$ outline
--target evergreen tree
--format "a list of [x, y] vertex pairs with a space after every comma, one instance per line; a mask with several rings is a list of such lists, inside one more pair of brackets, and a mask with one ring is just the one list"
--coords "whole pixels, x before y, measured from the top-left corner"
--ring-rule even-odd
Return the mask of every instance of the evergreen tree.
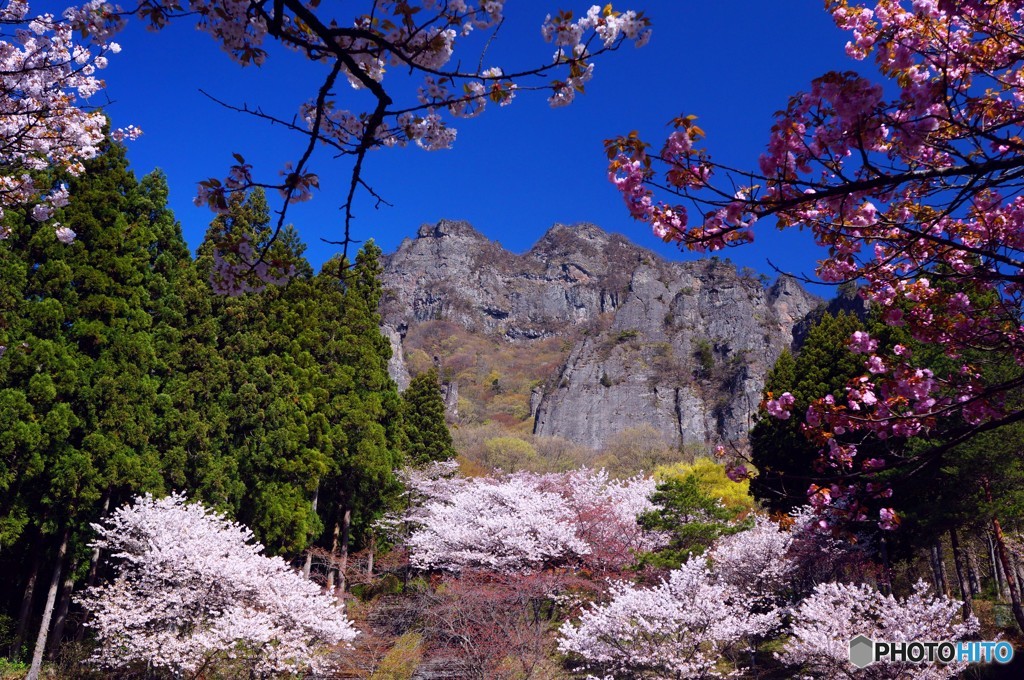
[[[80, 177], [68, 179], [71, 202], [56, 214], [57, 220], [73, 229], [79, 238], [69, 245], [58, 242], [51, 230], [31, 230], [25, 217], [6, 216], [21, 257], [4, 258], [2, 301], [7, 350], [0, 359], [0, 402], [10, 426], [0, 445], [15, 454], [6, 460], [0, 514], [0, 560], [11, 579], [4, 586], [21, 590], [20, 600], [15, 647], [26, 639], [29, 619], [39, 606], [38, 587], [48, 575], [48, 589], [37, 643], [35, 665], [40, 661], [52, 616], [57, 619], [54, 637], [58, 639], [71, 591], [88, 559], [90, 527], [108, 505], [141, 491], [161, 491], [160, 458], [153, 441], [156, 424], [154, 408], [160, 386], [152, 326], [151, 257], [158, 242], [137, 182], [128, 167], [122, 146], [108, 142]], [[27, 563], [21, 556], [34, 555]]]
[[320, 509], [330, 531], [323, 544], [335, 555], [336, 564], [331, 576], [342, 578], [351, 548], [372, 542], [374, 521], [397, 500], [400, 486], [394, 471], [400, 466], [406, 444], [401, 398], [386, 369], [391, 353], [389, 341], [380, 333], [380, 249], [370, 241], [360, 251], [352, 268], [342, 259], [330, 260], [316, 278], [321, 340], [318, 344], [316, 358], [323, 372], [324, 391], [327, 396], [325, 440], [331, 457], [330, 473], [323, 481]]
[[730, 524], [735, 517], [735, 512], [723, 506], [719, 500], [702, 489], [699, 475], [692, 472], [682, 477], [673, 477], [659, 482], [650, 499], [657, 509], [638, 516], [638, 524], [648, 531], [666, 532], [669, 537], [668, 546], [639, 556], [639, 563], [659, 568], [677, 569], [693, 556], [702, 554], [719, 537], [740, 530], [743, 526]]
[[416, 466], [422, 466], [434, 461], [450, 460], [456, 456], [451, 435], [445, 420], [445, 406], [441, 392], [438, 374], [435, 367], [413, 378], [402, 396], [404, 407], [405, 429], [408, 440], [406, 455], [406, 463]]
[[[855, 354], [847, 348], [852, 332], [864, 329], [857, 317], [841, 312], [836, 318], [826, 313], [818, 323], [810, 329], [805, 343], [795, 358], [787, 351], [782, 354], [766, 377], [765, 393], [775, 398], [788, 391], [795, 397], [792, 413], [804, 413], [811, 402], [829, 394], [842, 395], [849, 380], [864, 373], [863, 356]], [[750, 488], [757, 499], [773, 510], [786, 512], [807, 502], [807, 490], [811, 483], [820, 480], [814, 471], [814, 463], [819, 457], [819, 447], [809, 441], [800, 429], [798, 419], [779, 420], [763, 414], [750, 433], [751, 456], [758, 473]]]
[[214, 272], [216, 257], [232, 260], [238, 253], [214, 253], [215, 249], [226, 241], [225, 234], [267, 250], [267, 255], [300, 273], [285, 286], [274, 286], [235, 297], [216, 296], [208, 299], [217, 324], [213, 330], [223, 366], [215, 359], [208, 366], [223, 371], [224, 379], [218, 394], [203, 394], [223, 408], [223, 430], [214, 431], [216, 440], [203, 467], [191, 471], [205, 501], [230, 510], [230, 514], [250, 527], [270, 552], [296, 554], [323, 530], [310, 501], [317, 482], [327, 471], [328, 458], [318, 442], [315, 390], [321, 370], [311, 352], [311, 336], [316, 320], [308, 263], [301, 257], [305, 247], [288, 227], [274, 242], [264, 191], [257, 189], [245, 196], [233, 195], [227, 213], [214, 220], [199, 251], [198, 276], [208, 277]]

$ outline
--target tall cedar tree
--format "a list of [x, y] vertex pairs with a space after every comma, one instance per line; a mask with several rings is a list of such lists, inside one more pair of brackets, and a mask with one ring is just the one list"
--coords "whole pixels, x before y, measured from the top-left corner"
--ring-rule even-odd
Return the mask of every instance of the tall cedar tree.
[[2, 311], [6, 350], [0, 360], [0, 418], [4, 419], [0, 444], [4, 451], [0, 482], [0, 568], [9, 577], [1, 587], [18, 622], [13, 652], [26, 640], [31, 620], [43, 619], [35, 656], [39, 657], [55, 610], [60, 630], [73, 584], [82, 577], [92, 551], [87, 548], [90, 526], [109, 507], [139, 492], [163, 490], [160, 459], [153, 440], [156, 427], [155, 406], [160, 388], [153, 330], [154, 316], [151, 259], [159, 245], [146, 192], [128, 169], [123, 147], [107, 142], [82, 176], [68, 180], [72, 200], [55, 218], [74, 229], [79, 238], [68, 246], [57, 241], [51, 230], [32, 229], [26, 217], [10, 214], [4, 222], [15, 231], [3, 246]]
[[[796, 358], [787, 351], [782, 354], [766, 377], [765, 391], [775, 397], [789, 391], [795, 398], [792, 413], [803, 414], [811, 402], [828, 394], [844, 395], [848, 380], [865, 373], [863, 356], [852, 353], [847, 346], [852, 333], [864, 327], [856, 316], [841, 312], [836, 318], [827, 313], [810, 330], [805, 343]], [[763, 412], [750, 435], [752, 461], [759, 473], [750, 486], [756, 498], [772, 510], [785, 512], [807, 503], [807, 491], [812, 482], [822, 482], [814, 471], [814, 463], [819, 457], [819, 448], [810, 442], [801, 431], [797, 417], [784, 420], [773, 419]]]
[[221, 510], [232, 509], [227, 499], [241, 497], [240, 484], [236, 474], [224, 476], [222, 468], [211, 461], [223, 462], [218, 453], [226, 426], [220, 395], [228, 381], [226, 363], [217, 350], [216, 320], [212, 314], [212, 296], [209, 285], [202, 276], [182, 236], [181, 227], [166, 204], [168, 193], [166, 178], [161, 172], [155, 172], [140, 181], [141, 205], [147, 211], [156, 239], [150, 250], [151, 272], [149, 282], [157, 365], [156, 372], [162, 384], [156, 407], [156, 445], [161, 453], [162, 472], [169, 488], [189, 490], [190, 494]]
[[[271, 255], [294, 265], [297, 276], [287, 285], [233, 297], [213, 297], [210, 302], [216, 321], [217, 351], [223, 359], [226, 378], [214, 398], [223, 410], [224, 424], [220, 446], [213, 449], [203, 469], [192, 470], [203, 489], [200, 495], [216, 505], [225, 505], [234, 517], [250, 527], [271, 553], [297, 554], [322, 532], [322, 526], [310, 503], [316, 481], [327, 471], [328, 455], [318, 447], [317, 405], [312, 395], [321, 371], [309, 348], [309, 336], [315, 323], [310, 296], [309, 266], [302, 257], [304, 247], [289, 228], [271, 244]], [[260, 248], [270, 244], [272, 234], [268, 207], [262, 190], [256, 189], [246, 196], [233, 195], [228, 212], [213, 222], [200, 249], [199, 272], [207, 277], [213, 266], [213, 244], [224, 240], [226, 232], [237, 238], [243, 236]]]
[[374, 523], [391, 504], [397, 502], [400, 486], [394, 472], [402, 463], [406, 444], [401, 398], [386, 369], [391, 353], [389, 341], [380, 333], [380, 250], [371, 240], [360, 251], [352, 268], [340, 257], [328, 261], [314, 282], [320, 310], [320, 339], [315, 355], [324, 375], [328, 406], [330, 472], [322, 481], [320, 511], [329, 530], [322, 544], [334, 555], [334, 579], [342, 576], [352, 549], [372, 544]]
[[456, 457], [452, 437], [445, 420], [445, 404], [441, 393], [439, 379], [436, 368], [432, 368], [413, 379], [403, 394], [405, 429], [408, 439], [406, 460], [409, 465], [422, 466], [434, 461], [445, 461]]

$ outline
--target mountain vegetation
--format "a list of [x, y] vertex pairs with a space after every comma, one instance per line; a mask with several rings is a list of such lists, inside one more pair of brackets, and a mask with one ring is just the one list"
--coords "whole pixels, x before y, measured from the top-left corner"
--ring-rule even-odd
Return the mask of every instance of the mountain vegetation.
[[[427, 225], [387, 258], [371, 240], [350, 257], [354, 196], [363, 190], [382, 203], [361, 172], [367, 152], [387, 147], [447, 148], [456, 137], [448, 122], [511, 103], [523, 82], [545, 77], [552, 107], [569, 104], [591, 79], [595, 57], [650, 38], [646, 16], [608, 6], [548, 16], [540, 31], [557, 49], [549, 63], [516, 72], [451, 60], [457, 39], [502, 25], [504, 3], [381, 2], [353, 22], [316, 2], [144, 2], [130, 12], [97, 1], [31, 19], [26, 1], [0, 3], [0, 112], [0, 612], [1, 674], [16, 677], [214, 678], [335, 676], [371, 678], [883, 678], [1020, 677], [1024, 603], [1021, 432], [1024, 376], [1021, 95], [1024, 20], [1018, 3], [877, 0], [874, 9], [837, 0], [825, 3], [856, 61], [874, 55], [882, 83], [851, 70], [824, 74], [778, 112], [756, 172], [719, 165], [693, 115], [675, 117], [664, 145], [652, 146], [635, 133], [606, 141], [610, 176], [630, 213], [666, 241], [703, 252], [750, 242], [757, 220], [808, 230], [827, 251], [816, 274], [844, 288], [840, 300], [822, 305], [788, 276], [770, 283], [713, 256], [685, 264], [667, 262], [592, 225], [555, 225], [528, 253], [512, 255], [461, 221]], [[226, 178], [201, 181], [197, 199], [217, 213], [194, 259], [167, 204], [167, 181], [158, 171], [137, 180], [120, 144], [138, 129], [109, 130], [89, 101], [129, 15], [157, 29], [191, 15], [240, 65], [261, 64], [274, 43], [326, 68], [316, 95], [290, 123], [246, 106], [245, 111], [302, 133], [307, 150], [273, 182], [260, 182], [239, 153]], [[286, 214], [320, 186], [308, 163], [318, 144], [354, 160], [343, 210], [342, 254], [314, 271]], [[362, 113], [334, 105], [339, 78], [366, 95]], [[387, 65], [423, 81], [397, 88]], [[283, 198], [272, 213], [265, 189]]]
[[[367, 678], [453, 672], [462, 677], [572, 677], [576, 670], [626, 676], [824, 673], [844, 663], [820, 644], [822, 598], [849, 602], [848, 630], [868, 626], [857, 597], [896, 623], [925, 619], [934, 635], [1012, 632], [1021, 591], [1018, 484], [1008, 435], [958, 444], [958, 462], [925, 468], [912, 477], [893, 476], [876, 494], [897, 509], [901, 532], [885, 532], [846, 506], [841, 517], [827, 508], [833, 482], [816, 467], [818, 452], [788, 420], [768, 417], [785, 405], [796, 411], [860, 378], [864, 360], [850, 340], [866, 328], [887, 347], [901, 344], [943, 372], [942, 355], [867, 316], [831, 316], [789, 280], [767, 287], [719, 261], [679, 269], [591, 226], [555, 228], [532, 256], [510, 256], [462, 227], [444, 222], [388, 258], [369, 242], [351, 262], [337, 257], [314, 273], [293, 228], [275, 236], [263, 192], [236, 193], [193, 259], [166, 204], [167, 184], [158, 172], [136, 180], [119, 145], [109, 141], [80, 178], [69, 178], [70, 201], [56, 213], [81, 235], [69, 245], [29, 226], [25, 215], [9, 210], [2, 271], [1, 450], [0, 561], [5, 574], [1, 633], [10, 668], [75, 677], [272, 676], [321, 670]], [[772, 356], [751, 437], [693, 442], [685, 434], [633, 416], [628, 427], [607, 428], [597, 448], [577, 440], [570, 417], [564, 437], [539, 428], [543, 404], [565, 390], [613, 390], [620, 361], [647, 356], [629, 378], [652, 394], [686, 385], [709, 408], [725, 408]], [[397, 305], [411, 252], [452, 236], [431, 254], [442, 259], [487, 257], [517, 295], [490, 282], [489, 313], [448, 291], [433, 311]], [[218, 261], [239, 255], [219, 247], [228, 234], [259, 248], [293, 274], [287, 283], [227, 296], [216, 293]], [[718, 301], [739, 299], [765, 315], [759, 355], [731, 336], [690, 344], [689, 362], [668, 370], [661, 354], [683, 328], [749, 332], [732, 311], [717, 319]], [[525, 271], [571, 271], [571, 280], [551, 276], [542, 288], [582, 302], [572, 317], [557, 305], [530, 320], [490, 303], [499, 298], [544, 308], [542, 298], [525, 298]], [[690, 277], [662, 311], [643, 317], [622, 298], [664, 289], [670, 272]], [[402, 395], [388, 372], [395, 367], [389, 324], [413, 378]], [[594, 265], [609, 255], [635, 262], [636, 270], [616, 269], [620, 291]], [[649, 631], [633, 627], [631, 612], [658, 607]], [[859, 444], [913, 451], [917, 441], [906, 440]], [[923, 501], [922, 486], [944, 506], [939, 512]], [[597, 638], [624, 651], [610, 657]], [[821, 516], [835, 524], [827, 533], [817, 529]], [[991, 365], [993, 380], [1012, 367]]]

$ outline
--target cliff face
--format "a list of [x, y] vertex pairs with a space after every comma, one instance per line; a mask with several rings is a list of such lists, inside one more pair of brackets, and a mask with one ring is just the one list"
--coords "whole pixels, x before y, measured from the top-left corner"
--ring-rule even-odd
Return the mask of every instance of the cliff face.
[[555, 226], [524, 256], [510, 253], [463, 222], [442, 221], [436, 225], [421, 226], [416, 239], [403, 241], [397, 252], [386, 259], [384, 285], [390, 292], [382, 307], [386, 324], [398, 328], [433, 319], [447, 319], [472, 331], [501, 335], [511, 340], [535, 339], [563, 333], [619, 306], [618, 296], [629, 283], [629, 271], [656, 256], [629, 243], [621, 236], [609, 234], [591, 225]]
[[384, 265], [384, 288], [389, 291], [382, 306], [385, 324], [403, 334], [415, 325], [438, 319], [455, 323], [471, 332], [501, 337], [518, 346], [549, 337], [562, 338], [566, 353], [564, 365], [530, 393], [528, 409], [537, 435], [559, 436], [596, 448], [618, 431], [648, 423], [658, 429], [669, 443], [684, 444], [743, 439], [757, 407], [765, 373], [784, 348], [791, 346], [794, 327], [820, 302], [791, 279], [783, 278], [770, 288], [715, 259], [673, 264], [617, 235], [609, 234], [592, 225], [555, 226], [523, 256], [509, 253], [464, 223], [444, 221], [421, 228], [415, 240], [406, 240]]

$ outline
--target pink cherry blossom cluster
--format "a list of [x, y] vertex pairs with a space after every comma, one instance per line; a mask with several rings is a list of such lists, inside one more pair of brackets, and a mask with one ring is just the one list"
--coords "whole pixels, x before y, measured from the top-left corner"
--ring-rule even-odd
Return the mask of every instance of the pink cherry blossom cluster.
[[119, 668], [134, 664], [169, 670], [174, 674], [194, 675], [214, 659], [243, 661], [249, 674], [260, 677], [323, 670], [329, 666], [328, 652], [333, 646], [353, 640], [356, 633], [339, 604], [278, 557], [266, 557], [248, 529], [176, 494], [158, 500], [148, 494], [115, 511], [103, 524], [93, 525], [99, 537], [92, 545], [108, 554], [115, 563], [116, 576], [112, 582], [88, 589], [80, 600], [91, 615], [88, 625], [95, 629], [99, 646], [91, 660], [103, 668]]
[[642, 529], [637, 522], [638, 516], [656, 509], [649, 497], [655, 490], [656, 482], [653, 478], [638, 475], [625, 479], [612, 479], [604, 469], [582, 468], [564, 473], [551, 473], [534, 477], [534, 483], [540, 488], [558, 493], [565, 501], [572, 513], [576, 534], [588, 547], [588, 552], [582, 556], [582, 562], [590, 571], [615, 572], [630, 566], [637, 554], [652, 551], [666, 544], [667, 537], [658, 532]]
[[210, 279], [213, 290], [216, 294], [234, 297], [263, 290], [267, 285], [282, 285], [292, 278], [295, 272], [294, 266], [272, 260], [255, 249], [247, 236], [243, 234], [236, 239], [226, 236], [213, 253], [214, 265], [210, 275]]
[[408, 539], [411, 563], [419, 568], [459, 571], [466, 569], [488, 569], [501, 572], [531, 571], [546, 566], [575, 562], [597, 571], [617, 571], [632, 562], [636, 553], [660, 547], [666, 539], [658, 533], [642, 530], [637, 524], [637, 516], [654, 508], [648, 498], [656, 486], [652, 479], [639, 476], [624, 480], [611, 480], [605, 471], [584, 469], [558, 474], [519, 473], [494, 477], [470, 478], [455, 476], [452, 467], [436, 465], [424, 471], [408, 471], [403, 476], [413, 498], [405, 517], [388, 522], [394, 528], [410, 521], [416, 527]]
[[[850, 348], [866, 355], [866, 376], [841, 393], [812, 404], [806, 415], [810, 435], [821, 445], [825, 463], [845, 474], [879, 465], [859, 460], [853, 434], [866, 431], [883, 438], [922, 435], [959, 420], [975, 426], [1014, 415], [1005, 412], [1000, 391], [1013, 386], [987, 386], [963, 355], [978, 348], [1005, 355], [1024, 367], [1024, 329], [1018, 315], [1024, 300], [1024, 200], [1018, 195], [1017, 178], [1024, 167], [1024, 53], [1021, 49], [1024, 20], [1019, 3], [1008, 0], [957, 3], [919, 0], [881, 0], [860, 4], [839, 0], [826, 4], [837, 25], [852, 35], [846, 51], [855, 60], [874, 56], [882, 80], [877, 82], [853, 71], [828, 73], [813, 81], [808, 91], [794, 95], [775, 119], [757, 169], [733, 178], [731, 170], [716, 166], [700, 143], [705, 135], [690, 116], [677, 118], [659, 153], [634, 133], [609, 142], [609, 173], [633, 217], [649, 224], [657, 236], [701, 251], [751, 241], [753, 220], [773, 216], [781, 227], [807, 228], [827, 251], [816, 272], [824, 282], [860, 282], [862, 297], [880, 311], [885, 323], [906, 328], [916, 341], [938, 344], [959, 367], [940, 376], [913, 361], [905, 347], [881, 352], [872, 338], [854, 336]], [[777, 399], [765, 405], [775, 417], [786, 418], [790, 411]], [[888, 509], [879, 524], [892, 527], [896, 522]], [[726, 180], [716, 185], [714, 172], [726, 172]], [[659, 200], [661, 194], [680, 197], [681, 201]], [[691, 221], [692, 206], [699, 206], [699, 217]]]
[[785, 392], [776, 399], [770, 399], [766, 401], [766, 408], [770, 416], [781, 420], [785, 420], [789, 419], [791, 415], [790, 410], [795, 402], [795, 398], [790, 392]]
[[[119, 53], [121, 47], [108, 40], [117, 21], [102, 19], [113, 11], [111, 6], [98, 0], [64, 10], [62, 19], [47, 13], [32, 17], [28, 3], [23, 0], [10, 0], [0, 4], [0, 23], [12, 31], [0, 33], [0, 136], [4, 141], [0, 159], [4, 172], [0, 180], [0, 219], [5, 207], [30, 204], [33, 220], [45, 223], [52, 218], [54, 210], [67, 204], [67, 190], [62, 186], [48, 192], [48, 187], [40, 186], [32, 173], [53, 169], [75, 176], [83, 171], [82, 161], [95, 157], [103, 140], [104, 115], [81, 105], [103, 87], [95, 71], [107, 67], [107, 55]], [[70, 243], [75, 237], [73, 229], [54, 223], [55, 234], [61, 242]], [[9, 228], [0, 226], [0, 239], [9, 238]], [[76, 30], [86, 37], [86, 43], [75, 41]]]

